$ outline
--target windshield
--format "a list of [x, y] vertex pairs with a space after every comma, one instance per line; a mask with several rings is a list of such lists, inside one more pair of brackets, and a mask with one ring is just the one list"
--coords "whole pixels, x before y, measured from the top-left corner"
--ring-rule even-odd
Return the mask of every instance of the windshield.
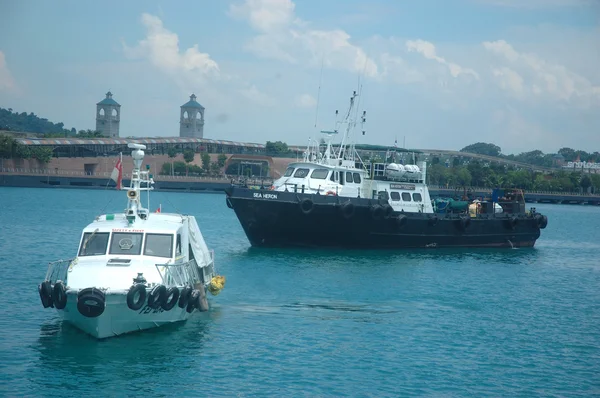
[[83, 238], [79, 252], [78, 256], [89, 256], [102, 255], [106, 254], [106, 250], [108, 242], [109, 237], [109, 233], [85, 232]]
[[143, 233], [134, 233], [120, 232], [118, 233], [113, 233], [110, 246], [109, 254], [126, 255], [139, 255], [141, 252], [142, 239]]
[[152, 234], [148, 233], [146, 236], [146, 240], [144, 250], [144, 255], [161, 257], [172, 258], [172, 253], [173, 235], [167, 234]]

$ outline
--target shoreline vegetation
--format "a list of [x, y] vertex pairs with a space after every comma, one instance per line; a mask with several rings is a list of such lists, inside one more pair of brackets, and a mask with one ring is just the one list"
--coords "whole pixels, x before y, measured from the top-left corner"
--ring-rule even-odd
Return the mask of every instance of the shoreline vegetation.
[[[600, 163], [600, 153], [596, 151], [591, 153], [566, 147], [560, 149], [555, 153], [546, 154], [539, 150], [507, 155], [502, 154], [500, 146], [490, 143], [478, 142], [462, 148], [455, 156], [439, 157], [434, 156], [428, 159], [428, 185], [447, 186], [495, 188], [518, 188], [526, 190], [572, 193], [600, 193], [600, 173], [591, 173], [591, 170], [565, 170], [557, 167], [570, 161]], [[63, 123], [53, 123], [32, 113], [15, 112], [10, 108], [6, 109], [0, 108], [0, 130], [17, 133], [25, 131], [37, 135], [41, 138], [104, 138], [100, 131], [65, 129]], [[227, 158], [224, 154], [220, 154], [216, 162], [211, 162], [210, 155], [206, 152], [201, 153], [202, 167], [191, 164], [196, 153], [190, 148], [177, 149], [173, 147], [168, 150], [168, 158], [175, 158], [179, 153], [183, 154], [185, 162], [175, 161], [163, 164], [159, 174], [164, 175], [209, 176], [221, 174]], [[53, 155], [52, 148], [28, 146], [19, 143], [14, 136], [0, 133], [0, 159], [35, 159], [44, 165], [50, 162]], [[386, 150], [406, 151], [401, 149], [378, 145], [355, 145], [361, 153], [364, 161], [383, 162]], [[265, 155], [269, 156], [294, 158], [297, 154], [283, 141], [267, 141], [265, 147]], [[533, 166], [548, 168], [556, 167], [552, 171], [542, 172], [523, 167], [500, 163], [503, 160], [514, 161]], [[460, 156], [461, 151], [466, 154], [484, 155], [486, 159], [467, 159]]]

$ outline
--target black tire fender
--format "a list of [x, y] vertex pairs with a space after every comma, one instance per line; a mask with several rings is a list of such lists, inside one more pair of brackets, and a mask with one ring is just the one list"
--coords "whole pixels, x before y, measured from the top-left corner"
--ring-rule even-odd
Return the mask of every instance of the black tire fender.
[[151, 291], [148, 297], [148, 301], [147, 306], [153, 309], [156, 309], [162, 306], [164, 301], [166, 298], [166, 287], [163, 285], [156, 285]]
[[171, 288], [167, 289], [165, 294], [165, 298], [162, 302], [161, 306], [163, 310], [168, 311], [172, 309], [178, 302], [180, 294], [179, 288], [175, 287], [169, 287]]
[[66, 307], [67, 301], [66, 287], [61, 280], [54, 285], [53, 290], [52, 296], [54, 303], [56, 309], [63, 309]]
[[127, 304], [130, 309], [136, 311], [142, 308], [145, 302], [147, 294], [146, 289], [146, 285], [139, 283], [130, 287], [130, 288], [127, 294]]

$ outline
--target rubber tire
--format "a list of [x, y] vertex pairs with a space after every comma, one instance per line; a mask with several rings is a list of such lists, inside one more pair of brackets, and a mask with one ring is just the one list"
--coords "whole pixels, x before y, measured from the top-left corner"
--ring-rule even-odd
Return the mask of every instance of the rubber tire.
[[[164, 299], [161, 304], [162, 309], [166, 311], [170, 310], [177, 304], [179, 299], [180, 293], [179, 289], [176, 287], [172, 287], [168, 289], [167, 289], [165, 294]], [[171, 298], [170, 300], [168, 299]]]
[[191, 287], [187, 286], [181, 290], [179, 299], [178, 304], [179, 308], [185, 308], [188, 304], [190, 297], [190, 295], [193, 289]]
[[148, 296], [148, 301], [147, 306], [153, 309], [157, 309], [162, 306], [164, 301], [166, 298], [166, 287], [163, 285], [158, 285], [153, 288]]
[[38, 286], [38, 290], [42, 304], [44, 308], [54, 307], [53, 303], [52, 292], [53, 289], [50, 281], [44, 281]]
[[[131, 286], [127, 294], [127, 304], [129, 308], [134, 311], [140, 310], [144, 305], [147, 297], [146, 286], [140, 283], [135, 285]], [[134, 301], [137, 293], [139, 293], [139, 297], [138, 302]]]
[[67, 303], [67, 299], [66, 288], [63, 282], [57, 282], [53, 288], [53, 292], [52, 296], [54, 303], [55, 308], [60, 310], [65, 308]]

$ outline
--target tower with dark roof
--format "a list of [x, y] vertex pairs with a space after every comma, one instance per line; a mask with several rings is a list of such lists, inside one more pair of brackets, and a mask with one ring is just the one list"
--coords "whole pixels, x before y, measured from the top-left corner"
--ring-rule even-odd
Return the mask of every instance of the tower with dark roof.
[[119, 137], [120, 113], [120, 109], [121, 105], [112, 98], [112, 94], [110, 91], [106, 93], [106, 98], [96, 104], [97, 105], [96, 118], [96, 130], [101, 132], [105, 136], [113, 138], [115, 137]]
[[196, 101], [196, 96], [192, 94], [189, 101], [180, 107], [180, 137], [203, 138], [204, 116], [204, 111], [205, 109], [202, 105]]

